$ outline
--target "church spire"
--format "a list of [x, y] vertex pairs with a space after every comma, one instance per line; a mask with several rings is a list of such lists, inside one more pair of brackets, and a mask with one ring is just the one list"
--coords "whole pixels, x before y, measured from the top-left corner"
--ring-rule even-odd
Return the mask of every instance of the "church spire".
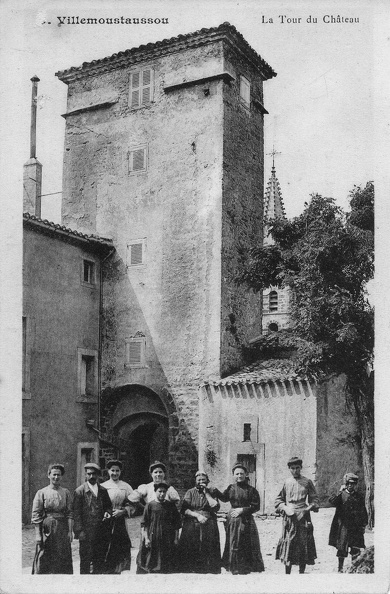
[[273, 149], [271, 153], [269, 153], [273, 158], [271, 173], [266, 189], [264, 197], [264, 222], [265, 224], [271, 219], [279, 218], [286, 219], [285, 209], [279, 182], [276, 176], [276, 173], [274, 161], [275, 155], [280, 154]]

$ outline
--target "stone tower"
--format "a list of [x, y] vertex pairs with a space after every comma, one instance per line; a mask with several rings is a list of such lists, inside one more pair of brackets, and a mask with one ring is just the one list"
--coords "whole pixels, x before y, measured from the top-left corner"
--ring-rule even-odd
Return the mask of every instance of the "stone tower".
[[[287, 328], [289, 324], [289, 312], [290, 292], [289, 288], [283, 288], [271, 286], [263, 291], [263, 332], [267, 333], [271, 331], [276, 331]], [[273, 245], [273, 240], [269, 233], [269, 222], [275, 219], [286, 219], [285, 209], [279, 182], [276, 176], [276, 172], [273, 158], [273, 163], [270, 176], [264, 196], [264, 236], [263, 245]]]
[[224, 376], [242, 365], [242, 347], [261, 331], [261, 299], [236, 283], [242, 252], [261, 241], [263, 210], [257, 198], [263, 190], [263, 82], [276, 75], [270, 66], [254, 51], [234, 27], [227, 24], [136, 48], [57, 73], [58, 78], [68, 85], [63, 182], [62, 222], [80, 231], [112, 238], [116, 253], [105, 261], [103, 273], [103, 298], [100, 363], [102, 460], [113, 453], [122, 457], [128, 477], [135, 486], [146, 479], [150, 460], [161, 457], [168, 463], [174, 483], [181, 489], [193, 484], [192, 472], [197, 464], [198, 420], [198, 387], [203, 378]]

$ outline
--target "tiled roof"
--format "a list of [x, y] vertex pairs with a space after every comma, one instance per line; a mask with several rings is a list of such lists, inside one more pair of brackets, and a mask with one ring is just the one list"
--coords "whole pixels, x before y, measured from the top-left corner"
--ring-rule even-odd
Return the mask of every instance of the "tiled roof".
[[89, 62], [84, 62], [80, 67], [73, 67], [56, 73], [57, 77], [65, 82], [87, 75], [93, 75], [116, 67], [120, 67], [126, 64], [134, 58], [134, 61], [144, 60], [157, 52], [161, 53], [165, 53], [198, 46], [213, 40], [228, 36], [232, 36], [235, 43], [240, 45], [247, 55], [262, 71], [266, 79], [276, 76], [274, 71], [249, 44], [238, 30], [234, 26], [226, 22], [217, 27], [209, 28], [204, 28], [198, 31], [143, 45], [123, 51], [119, 52], [107, 57]]
[[43, 220], [36, 216], [26, 212], [27, 213], [23, 213], [23, 222], [37, 230], [45, 233], [54, 234], [61, 238], [67, 238], [86, 243], [94, 247], [99, 247], [107, 249], [111, 249], [114, 247], [111, 239], [104, 238], [93, 234], [89, 235], [73, 230], [67, 227], [47, 220]]
[[265, 384], [269, 382], [273, 382], [291, 380], [307, 380], [308, 378], [299, 375], [296, 371], [296, 362], [292, 359], [272, 359], [268, 360], [263, 360], [244, 367], [240, 371], [222, 379], [210, 379], [203, 382], [200, 386], [218, 386], [244, 384]]

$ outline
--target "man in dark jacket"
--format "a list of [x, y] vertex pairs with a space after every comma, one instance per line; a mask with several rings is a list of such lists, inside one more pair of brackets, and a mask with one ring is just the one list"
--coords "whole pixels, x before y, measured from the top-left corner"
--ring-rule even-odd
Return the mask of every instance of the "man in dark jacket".
[[97, 483], [97, 479], [100, 472], [100, 467], [94, 463], [85, 464], [86, 481], [75, 490], [73, 503], [74, 511], [74, 530], [75, 538], [79, 539], [80, 551], [80, 574], [98, 574], [103, 573], [104, 563], [109, 541], [110, 529], [110, 519], [112, 510], [111, 501], [107, 490]]
[[364, 498], [356, 489], [357, 487], [358, 477], [352, 473], [347, 473], [344, 477], [344, 483], [341, 487], [338, 495], [333, 495], [328, 501], [337, 508], [332, 523], [329, 536], [329, 545], [334, 546], [337, 550], [337, 556], [339, 560], [338, 571], [343, 572], [344, 559], [348, 556], [348, 550], [354, 560], [360, 553], [360, 549], [365, 548], [364, 537], [365, 528], [368, 522], [368, 518]]

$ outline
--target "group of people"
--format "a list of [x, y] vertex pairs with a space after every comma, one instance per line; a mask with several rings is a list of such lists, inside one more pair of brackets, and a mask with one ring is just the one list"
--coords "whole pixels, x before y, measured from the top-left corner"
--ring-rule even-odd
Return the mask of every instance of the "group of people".
[[[235, 464], [232, 469], [233, 481], [224, 491], [210, 487], [207, 473], [200, 470], [195, 474], [195, 486], [186, 492], [182, 501], [177, 491], [165, 481], [166, 466], [157, 461], [149, 467], [152, 481], [133, 490], [129, 484], [121, 480], [122, 464], [119, 460], [110, 460], [107, 465], [109, 480], [99, 484], [100, 466], [91, 462], [85, 465], [86, 481], [74, 491], [74, 496], [59, 484], [65, 471], [63, 464], [50, 464], [48, 471], [49, 485], [36, 493], [33, 504], [32, 519], [36, 533], [36, 549], [32, 573], [73, 573], [71, 545], [74, 536], [79, 542], [81, 574], [119, 573], [130, 568], [131, 543], [129, 533], [129, 520], [136, 512], [138, 506], [143, 505], [140, 546], [137, 558], [137, 573], [205, 573], [220, 574], [222, 566], [233, 575], [264, 571], [258, 531], [253, 516], [260, 508], [259, 492], [247, 482], [248, 471], [241, 463]], [[314, 564], [316, 551], [310, 512], [319, 512], [319, 501], [313, 482], [301, 475], [302, 460], [295, 457], [287, 461], [291, 476], [286, 480], [275, 502], [276, 509], [283, 517], [282, 535], [277, 546], [276, 557], [284, 563], [286, 573], [291, 573], [291, 565], [299, 565], [299, 573], [304, 573], [307, 564]], [[337, 509], [331, 528], [329, 544], [336, 547], [340, 572], [349, 551], [354, 558], [364, 546], [364, 530], [368, 521], [363, 498], [356, 490], [358, 476], [348, 473], [338, 495], [329, 500]], [[231, 503], [225, 522], [226, 543], [221, 557], [217, 513], [220, 508], [220, 501]]]

